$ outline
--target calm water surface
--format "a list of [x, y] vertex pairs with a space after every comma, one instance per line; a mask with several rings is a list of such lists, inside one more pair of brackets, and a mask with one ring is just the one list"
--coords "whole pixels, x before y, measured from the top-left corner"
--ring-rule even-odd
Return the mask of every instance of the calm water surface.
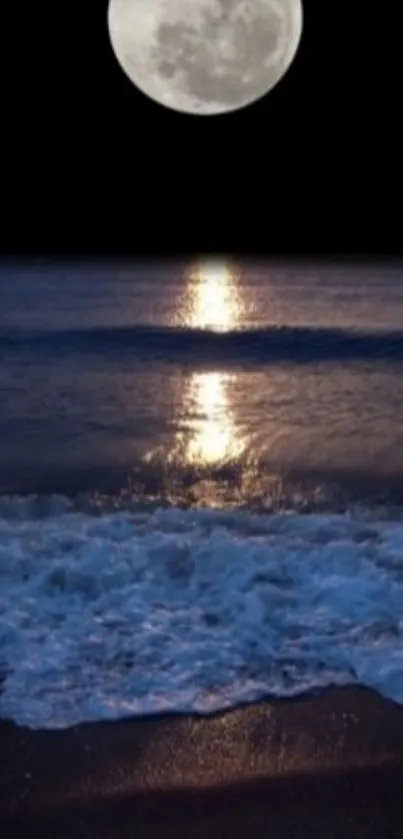
[[105, 490], [114, 494], [129, 490], [143, 496], [212, 504], [265, 502], [284, 493], [335, 493], [335, 485], [356, 492], [399, 492], [403, 470], [403, 425], [402, 348], [395, 334], [403, 325], [403, 274], [399, 267], [254, 264], [206, 260], [173, 264], [2, 267], [0, 276], [1, 408], [0, 423], [0, 486], [1, 492]]

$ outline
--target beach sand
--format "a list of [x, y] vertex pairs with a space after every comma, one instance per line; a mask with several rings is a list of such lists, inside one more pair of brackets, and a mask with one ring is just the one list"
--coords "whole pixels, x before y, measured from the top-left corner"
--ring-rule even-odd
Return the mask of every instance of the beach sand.
[[260, 702], [208, 718], [174, 715], [99, 724], [87, 724], [63, 731], [33, 731], [5, 722], [0, 723], [0, 834], [3, 839], [34, 836], [59, 839], [70, 837], [169, 839], [255, 839], [299, 839], [305, 837], [356, 839], [403, 837], [403, 709], [367, 690], [346, 688], [298, 699]]

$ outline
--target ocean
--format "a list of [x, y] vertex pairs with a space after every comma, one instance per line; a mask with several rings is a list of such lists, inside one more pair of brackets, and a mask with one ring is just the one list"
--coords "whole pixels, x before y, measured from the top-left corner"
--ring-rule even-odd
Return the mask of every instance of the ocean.
[[0, 282], [0, 716], [31, 728], [66, 728], [82, 722], [173, 712], [206, 714], [265, 697], [295, 696], [333, 685], [361, 684], [403, 704], [403, 266], [388, 263], [255, 261], [201, 257], [170, 261], [1, 264]]

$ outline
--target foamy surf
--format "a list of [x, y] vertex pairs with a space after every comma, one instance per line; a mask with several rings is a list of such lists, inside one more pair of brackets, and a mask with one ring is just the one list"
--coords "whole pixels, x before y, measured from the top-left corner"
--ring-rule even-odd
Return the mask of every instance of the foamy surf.
[[403, 522], [348, 513], [341, 515], [282, 513], [255, 515], [234, 511], [162, 509], [90, 513], [73, 509], [65, 499], [54, 497], [43, 507], [29, 500], [8, 499], [0, 505], [0, 716], [33, 728], [66, 728], [78, 723], [165, 712], [195, 712], [205, 714], [267, 696], [287, 697], [335, 684], [363, 684], [402, 704], [403, 698]]

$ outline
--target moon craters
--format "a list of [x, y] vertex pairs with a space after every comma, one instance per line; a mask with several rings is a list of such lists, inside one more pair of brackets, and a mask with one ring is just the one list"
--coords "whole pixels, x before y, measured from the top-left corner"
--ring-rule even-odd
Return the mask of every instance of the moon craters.
[[227, 106], [239, 106], [262, 95], [277, 82], [279, 67], [275, 62], [268, 71], [266, 60], [275, 53], [282, 35], [283, 21], [273, 10], [267, 10], [263, 13], [235, 21], [230, 27], [218, 24], [214, 12], [206, 11], [199, 31], [186, 24], [163, 22], [158, 26], [153, 56], [160, 74], [172, 76], [174, 66], [180, 69], [182, 77], [181, 86], [188, 95], [206, 103], [213, 102]]
[[[209, 0], [193, 0], [188, 15], [186, 0], [148, 0], [148, 10], [155, 4], [155, 21], [149, 34], [147, 47], [141, 42], [141, 60], [138, 75], [144, 80], [146, 68], [150, 75], [149, 92], [143, 82], [142, 89], [169, 107], [201, 113], [222, 113], [237, 109], [260, 98], [275, 86], [290, 65], [298, 44], [302, 24], [300, 0]], [[130, 54], [131, 76], [135, 82], [135, 58]], [[127, 62], [127, 30], [125, 36]], [[123, 0], [111, 0], [112, 5]], [[188, 107], [181, 107], [185, 101]]]

